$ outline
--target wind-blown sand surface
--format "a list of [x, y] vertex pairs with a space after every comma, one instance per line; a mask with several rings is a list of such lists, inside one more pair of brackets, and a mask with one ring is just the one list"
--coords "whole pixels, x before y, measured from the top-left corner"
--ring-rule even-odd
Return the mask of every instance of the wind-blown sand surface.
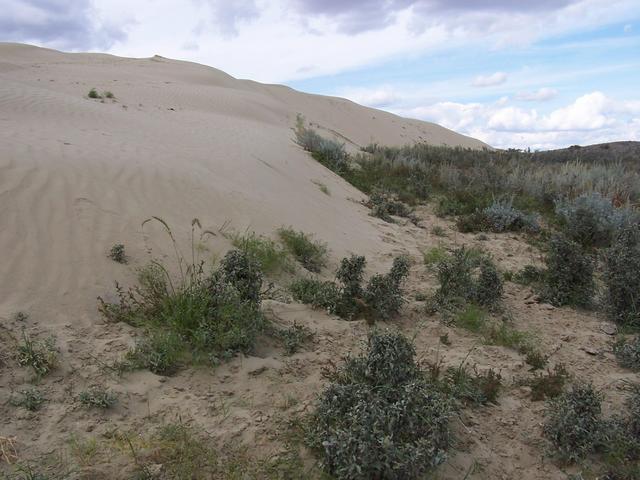
[[[338, 255], [354, 249], [366, 254], [384, 249], [363, 208], [347, 198], [360, 198], [360, 194], [314, 161], [294, 143], [292, 130], [298, 113], [320, 127], [321, 133], [334, 132], [353, 149], [374, 141], [394, 145], [423, 141], [430, 143], [482, 147], [482, 143], [433, 124], [401, 118], [340, 99], [298, 93], [290, 88], [237, 80], [215, 68], [162, 58], [131, 59], [99, 54], [69, 54], [19, 44], [0, 44], [0, 239], [0, 252], [5, 259], [0, 277], [0, 313], [7, 314], [18, 309], [47, 312], [48, 323], [90, 323], [95, 307], [92, 300], [109, 285], [118, 269], [103, 254], [113, 243], [126, 242], [134, 255], [142, 251], [140, 223], [151, 215], [161, 216], [178, 232], [187, 232], [194, 216], [214, 231], [228, 220], [234, 228], [270, 232], [282, 223], [311, 232], [330, 244]], [[117, 100], [102, 102], [86, 98], [90, 89], [113, 92]], [[313, 182], [324, 182], [333, 194], [328, 198]]]
[[[398, 328], [414, 339], [421, 361], [457, 366], [464, 360], [480, 369], [494, 368], [502, 374], [505, 386], [498, 405], [466, 410], [451, 422], [456, 439], [448, 460], [436, 473], [441, 479], [565, 479], [565, 472], [546, 458], [541, 429], [543, 403], [530, 401], [528, 389], [516, 380], [529, 375], [523, 356], [507, 348], [483, 344], [477, 335], [451, 327], [425, 314], [424, 304], [414, 298], [435, 290], [435, 274], [421, 265], [421, 251], [440, 244], [479, 246], [491, 253], [501, 269], [515, 271], [530, 263], [540, 264], [541, 252], [514, 234], [491, 234], [488, 241], [456, 231], [453, 222], [436, 218], [428, 206], [416, 211], [424, 229], [405, 222], [390, 224], [373, 217], [360, 202], [365, 196], [311, 158], [294, 141], [295, 118], [301, 113], [323, 136], [335, 136], [353, 150], [372, 142], [389, 145], [423, 142], [481, 148], [485, 144], [433, 124], [402, 118], [340, 99], [305, 94], [283, 87], [238, 80], [212, 68], [163, 58], [129, 59], [97, 54], [68, 54], [22, 45], [0, 43], [0, 381], [0, 437], [14, 440], [18, 459], [54, 473], [71, 467], [72, 474], [61, 478], [132, 478], [134, 459], [127, 447], [117, 443], [116, 431], [132, 433], [135, 445], [144, 448], [144, 440], [159, 424], [180, 420], [222, 443], [240, 442], [258, 459], [285, 452], [289, 422], [308, 412], [325, 384], [322, 368], [361, 347], [369, 328], [364, 321], [347, 322], [299, 304], [270, 299], [263, 302], [266, 317], [278, 325], [302, 324], [316, 332], [312, 344], [289, 358], [271, 338], [262, 339], [254, 356], [239, 355], [215, 368], [191, 367], [169, 378], [138, 370], [120, 377], [105, 367], [121, 358], [140, 333], [128, 325], [104, 322], [96, 308], [96, 297], [113, 295], [115, 279], [125, 286], [134, 284], [136, 268], [148, 263], [151, 253], [175, 265], [167, 235], [155, 224], [141, 225], [149, 216], [160, 216], [171, 226], [182, 250], [189, 252], [192, 218], [216, 234], [198, 244], [201, 258], [220, 257], [231, 244], [221, 231], [254, 231], [271, 236], [280, 225], [291, 225], [329, 244], [330, 264], [322, 273], [329, 279], [341, 257], [351, 252], [366, 255], [370, 272], [387, 270], [394, 255], [405, 253], [414, 259], [401, 317], [381, 327]], [[537, 303], [530, 288], [508, 283], [504, 303], [518, 330], [536, 333], [540, 349], [565, 364], [572, 374], [607, 390], [606, 411], [622, 403], [624, 383], [638, 377], [618, 367], [611, 353], [612, 337], [603, 332], [597, 315]], [[23, 328], [38, 339], [54, 334], [61, 365], [37, 385], [48, 401], [35, 413], [9, 405], [12, 394], [30, 384], [30, 373], [15, 361], [15, 342]], [[77, 392], [99, 383], [118, 393], [118, 405], [107, 411], [88, 410], [78, 405]], [[130, 265], [119, 265], [106, 256], [115, 243], [125, 243]], [[113, 92], [116, 100], [87, 98], [90, 89]], [[434, 224], [442, 228], [446, 238], [429, 233]], [[30, 314], [26, 321], [11, 316], [19, 310]], [[446, 332], [452, 343], [444, 347], [438, 338]], [[12, 469], [0, 458], [0, 473]], [[312, 467], [314, 458], [306, 451], [304, 461]], [[326, 185], [331, 195], [323, 194], [317, 183]]]

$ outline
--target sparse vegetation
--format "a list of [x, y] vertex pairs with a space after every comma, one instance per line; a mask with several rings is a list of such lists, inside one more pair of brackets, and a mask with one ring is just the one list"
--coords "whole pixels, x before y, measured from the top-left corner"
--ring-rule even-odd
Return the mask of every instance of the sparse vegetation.
[[304, 268], [311, 272], [317, 273], [326, 265], [328, 250], [326, 244], [318, 241], [314, 241], [312, 237], [301, 231], [296, 231], [291, 228], [282, 227], [278, 231], [278, 235], [287, 248]]
[[400, 308], [404, 301], [402, 295], [402, 285], [408, 274], [409, 268], [409, 262], [407, 257], [399, 256], [394, 259], [390, 272], [384, 275], [377, 274], [371, 277], [363, 293], [363, 297], [373, 319], [388, 320], [399, 313]]
[[282, 341], [285, 350], [285, 354], [289, 356], [296, 353], [307, 343], [313, 338], [314, 334], [308, 327], [294, 322], [294, 324], [286, 328], [277, 328], [274, 332], [276, 337]]
[[[139, 272], [139, 285], [126, 292], [118, 286], [119, 303], [108, 303], [99, 298], [99, 309], [108, 320], [122, 321], [145, 329], [146, 335], [128, 355], [125, 360], [134, 368], [148, 368], [155, 373], [167, 375], [174, 372], [183, 361], [214, 363], [239, 351], [249, 352], [253, 347], [258, 333], [263, 329], [264, 321], [260, 310], [262, 281], [262, 274], [259, 262], [251, 254], [241, 250], [230, 250], [223, 258], [218, 269], [207, 274], [202, 263], [193, 262], [184, 270], [182, 256], [177, 255], [181, 273], [178, 283], [174, 282], [163, 265], [155, 261]], [[159, 220], [165, 228], [173, 241], [173, 236], [167, 225]], [[193, 227], [200, 224], [194, 220]]]
[[520, 284], [525, 285], [537, 285], [541, 283], [544, 279], [544, 270], [540, 268], [533, 265], [526, 265], [523, 269], [517, 272], [513, 276], [513, 281]]
[[537, 219], [534, 215], [525, 213], [515, 208], [512, 204], [512, 200], [495, 200], [490, 205], [465, 216], [460, 217], [457, 223], [458, 229], [462, 232], [472, 232], [489, 231], [499, 233], [510, 231], [523, 231], [531, 233], [537, 233], [540, 229], [539, 224]]
[[629, 341], [621, 339], [614, 344], [613, 350], [619, 364], [624, 367], [636, 371], [640, 371], [640, 336], [636, 336]]
[[95, 88], [91, 88], [88, 94], [88, 97], [92, 99], [101, 99], [102, 97], [97, 91]]
[[308, 442], [321, 456], [323, 469], [338, 479], [416, 479], [443, 462], [450, 444], [449, 419], [452, 410], [449, 400], [425, 381], [415, 361], [415, 352], [412, 345], [401, 335], [390, 333], [375, 333], [370, 337], [367, 351], [362, 356], [350, 358], [330, 375], [331, 383], [323, 393], [308, 424]]
[[254, 232], [247, 232], [244, 234], [231, 234], [232, 245], [255, 259], [259, 263], [262, 270], [265, 274], [272, 274], [290, 270], [291, 268], [287, 254], [288, 253], [274, 241], [264, 236], [258, 235]]
[[448, 256], [448, 252], [442, 245], [438, 245], [427, 250], [423, 252], [423, 260], [425, 265], [429, 267], [436, 266], [441, 262], [445, 260]]
[[128, 259], [125, 252], [125, 248], [123, 244], [116, 244], [111, 248], [108, 256], [114, 261], [118, 263], [124, 264], [128, 263]]
[[55, 345], [55, 340], [51, 336], [42, 341], [32, 340], [23, 328], [22, 335], [22, 342], [18, 346], [18, 361], [21, 366], [26, 366], [31, 367], [37, 377], [43, 377], [57, 366], [58, 351]]
[[377, 190], [372, 192], [366, 205], [371, 209], [371, 216], [379, 218], [389, 223], [394, 223], [393, 216], [408, 218], [412, 223], [417, 224], [418, 220], [409, 206], [403, 202], [397, 199], [395, 195]]
[[39, 410], [42, 405], [46, 400], [39, 390], [34, 387], [20, 390], [17, 398], [12, 398], [11, 403], [15, 406], [23, 407], [27, 410], [31, 411], [35, 411]]
[[539, 373], [535, 373], [532, 378], [525, 382], [531, 389], [531, 397], [533, 401], [539, 401], [558, 397], [563, 392], [565, 384], [569, 378], [569, 374], [564, 365], [560, 363], [553, 368], [553, 370], [549, 369], [545, 372]]
[[86, 407], [94, 407], [104, 409], [112, 408], [117, 401], [117, 396], [112, 392], [102, 387], [97, 386], [81, 392], [78, 397], [79, 402]]

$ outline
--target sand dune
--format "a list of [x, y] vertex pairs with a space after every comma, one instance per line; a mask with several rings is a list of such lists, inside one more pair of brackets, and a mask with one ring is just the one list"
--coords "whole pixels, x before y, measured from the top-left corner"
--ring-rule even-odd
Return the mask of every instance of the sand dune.
[[[104, 254], [115, 243], [125, 243], [133, 258], [143, 261], [146, 247], [140, 234], [140, 222], [152, 215], [162, 216], [176, 231], [180, 242], [186, 241], [191, 218], [198, 217], [206, 228], [215, 229], [229, 221], [236, 230], [250, 229], [266, 233], [285, 223], [313, 233], [330, 244], [338, 256], [353, 249], [369, 255], [386, 249], [362, 207], [348, 198], [359, 199], [361, 194], [315, 162], [293, 142], [292, 128], [299, 113], [327, 134], [334, 131], [351, 149], [375, 141], [389, 145], [425, 141], [431, 143], [480, 147], [484, 144], [433, 124], [406, 119], [357, 105], [347, 100], [300, 93], [286, 87], [234, 79], [223, 72], [205, 66], [162, 58], [131, 59], [99, 54], [70, 54], [18, 44], [0, 44], [0, 251], [4, 259], [0, 279], [0, 316], [17, 310], [44, 311], [52, 323], [90, 322], [95, 313], [95, 297], [124, 275]], [[86, 97], [92, 87], [113, 92], [117, 100], [101, 102]], [[325, 183], [333, 195], [324, 195], [312, 181]], [[223, 241], [214, 239], [213, 250], [226, 248]]]

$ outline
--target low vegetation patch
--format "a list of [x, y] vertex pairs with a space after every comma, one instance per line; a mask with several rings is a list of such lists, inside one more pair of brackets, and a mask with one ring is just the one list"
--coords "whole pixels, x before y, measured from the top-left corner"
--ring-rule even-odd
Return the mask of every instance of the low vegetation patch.
[[287, 252], [274, 241], [262, 235], [258, 235], [254, 232], [247, 232], [244, 234], [231, 234], [231, 240], [233, 246], [249, 255], [259, 263], [262, 270], [265, 274], [272, 274], [290, 270], [290, 266]]
[[415, 360], [415, 351], [410, 342], [400, 334], [376, 333], [370, 337], [367, 351], [360, 356], [350, 358], [330, 375], [331, 383], [322, 394], [308, 424], [307, 438], [309, 443], [321, 456], [323, 468], [337, 479], [416, 479], [445, 461], [450, 442], [449, 419], [452, 414], [452, 407], [449, 399], [426, 382]]
[[366, 204], [371, 210], [371, 216], [379, 218], [389, 223], [394, 223], [393, 216], [408, 218], [412, 223], [417, 224], [418, 220], [413, 211], [408, 205], [398, 199], [395, 195], [381, 191], [374, 191], [369, 197], [368, 201]]
[[18, 397], [11, 398], [11, 403], [15, 406], [21, 407], [27, 410], [31, 411], [35, 411], [39, 410], [42, 405], [46, 400], [42, 394], [38, 389], [33, 387], [25, 389], [18, 391]]
[[538, 401], [555, 398], [563, 393], [565, 384], [569, 378], [568, 372], [563, 364], [557, 364], [553, 369], [549, 369], [545, 372], [539, 373], [535, 373], [532, 378], [525, 382], [531, 389], [531, 397], [533, 401]]
[[294, 324], [286, 328], [275, 328], [273, 332], [274, 336], [282, 341], [285, 350], [285, 354], [289, 356], [296, 353], [306, 344], [311, 341], [315, 334], [307, 327], [294, 322]]
[[116, 394], [102, 387], [97, 386], [81, 392], [78, 397], [79, 402], [86, 407], [93, 407], [105, 409], [111, 408], [117, 402], [117, 398]]
[[[116, 284], [119, 301], [109, 304], [99, 297], [99, 310], [109, 321], [121, 321], [146, 330], [143, 339], [130, 351], [125, 360], [134, 368], [147, 368], [156, 373], [165, 375], [175, 372], [183, 362], [215, 363], [236, 353], [252, 351], [258, 334], [262, 331], [265, 322], [260, 309], [263, 277], [260, 264], [252, 254], [242, 250], [230, 250], [221, 261], [218, 269], [207, 272], [202, 263], [193, 262], [183, 269], [183, 257], [179, 256], [180, 278], [173, 280], [162, 263], [154, 262], [139, 271], [139, 285], [125, 291]], [[165, 227], [173, 241], [172, 233], [165, 223], [161, 222]]]
[[22, 341], [18, 346], [18, 363], [22, 366], [26, 366], [31, 367], [37, 377], [43, 377], [56, 367], [58, 362], [58, 351], [55, 345], [55, 341], [53, 337], [48, 337], [43, 341], [33, 340], [23, 329], [22, 334]]
[[516, 232], [522, 231], [532, 233], [537, 233], [540, 229], [539, 223], [535, 215], [524, 213], [513, 206], [511, 200], [495, 200], [489, 206], [465, 216], [460, 217], [457, 222], [458, 229], [463, 233], [472, 232], [489, 231], [499, 233], [511, 231]]
[[635, 371], [640, 371], [640, 336], [637, 336], [628, 341], [624, 339], [619, 340], [614, 345], [613, 350], [619, 364], [625, 368], [631, 369]]
[[282, 227], [278, 230], [278, 234], [281, 240], [287, 248], [301, 265], [310, 272], [320, 272], [321, 269], [326, 266], [328, 251], [327, 245], [321, 242], [313, 240], [311, 236], [301, 231], [296, 231], [291, 228]]
[[125, 248], [123, 244], [116, 244], [110, 249], [108, 257], [114, 261], [118, 263], [124, 264], [128, 263], [128, 259], [125, 252]]
[[345, 319], [352, 319], [361, 316], [370, 321], [381, 320], [387, 320], [396, 315], [404, 302], [403, 296], [402, 285], [408, 274], [409, 266], [408, 259], [403, 256], [395, 257], [390, 273], [373, 275], [363, 288], [365, 261], [364, 256], [353, 255], [343, 259], [336, 273], [338, 283], [313, 279], [299, 279], [290, 284], [290, 289], [295, 299], [316, 308], [322, 308]]

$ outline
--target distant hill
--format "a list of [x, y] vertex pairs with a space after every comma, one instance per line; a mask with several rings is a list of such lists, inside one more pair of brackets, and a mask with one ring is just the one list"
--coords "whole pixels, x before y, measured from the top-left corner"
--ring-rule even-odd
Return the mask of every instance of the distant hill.
[[578, 160], [586, 162], [598, 161], [603, 162], [619, 162], [640, 161], [640, 142], [634, 141], [621, 141], [583, 146], [575, 145], [567, 148], [537, 152], [533, 154], [534, 158], [546, 161], [565, 161]]

